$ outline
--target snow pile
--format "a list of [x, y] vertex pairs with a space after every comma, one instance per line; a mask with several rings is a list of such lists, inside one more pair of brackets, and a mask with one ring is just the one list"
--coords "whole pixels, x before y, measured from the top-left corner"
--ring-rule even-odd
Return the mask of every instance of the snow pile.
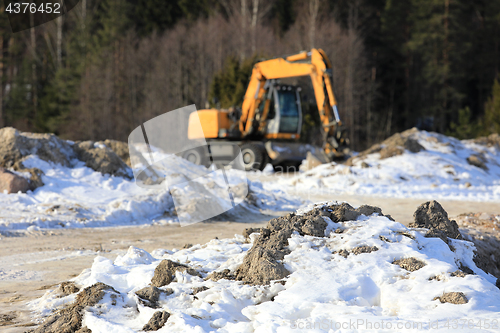
[[[411, 229], [378, 213], [367, 216], [359, 212], [381, 211], [367, 205], [353, 211], [350, 206], [331, 204], [314, 207], [323, 219], [325, 237], [310, 236], [305, 233], [294, 231], [288, 239], [284, 258], [278, 262], [290, 273], [285, 278], [262, 285], [253, 285], [234, 280], [234, 274], [243, 263], [252, 246], [260, 244], [279, 219], [271, 220], [261, 235], [254, 233], [247, 238], [237, 234], [234, 239], [212, 240], [206, 244], [180, 250], [155, 250], [151, 254], [132, 246], [125, 256], [120, 256], [114, 261], [98, 256], [92, 266], [73, 280], [88, 294], [101, 282], [109, 286], [99, 302], [81, 309], [82, 320], [78, 327], [86, 327], [93, 332], [136, 332], [149, 327], [160, 327], [159, 332], [319, 332], [332, 331], [353, 332], [365, 330], [388, 331], [414, 331], [457, 328], [465, 322], [464, 332], [480, 326], [487, 331], [497, 331], [500, 291], [495, 285], [496, 278], [476, 267], [473, 258], [474, 245], [466, 240], [448, 239], [448, 245], [442, 239], [424, 237], [426, 229]], [[75, 294], [65, 296], [58, 290], [51, 290], [30, 305], [40, 319], [74, 301]], [[170, 265], [174, 263], [184, 264], [169, 277], [170, 283], [155, 288], [150, 285], [161, 261]], [[295, 215], [295, 220], [307, 219], [308, 209]], [[54, 321], [62, 314], [57, 314], [46, 322]], [[271, 231], [270, 240], [277, 234]], [[280, 219], [294, 218], [290, 215]]]
[[[198, 174], [206, 174], [206, 169], [173, 155], [164, 158], [165, 168], [162, 176], [165, 181], [147, 188], [137, 186], [134, 180], [103, 174], [88, 167], [81, 161], [73, 160], [73, 167], [64, 166], [43, 160], [32, 154], [21, 162], [27, 168], [37, 168], [44, 172], [42, 179], [45, 185], [32, 192], [13, 194], [0, 193], [0, 232], [8, 232], [18, 230], [25, 230], [30, 227], [51, 228], [69, 227], [74, 228], [177, 222], [174, 201], [167, 184], [177, 182], [181, 179], [193, 179]], [[248, 199], [226, 213], [229, 218], [236, 219], [245, 213], [257, 213], [262, 209], [290, 210], [301, 204], [296, 200], [287, 198], [279, 191], [265, 191], [259, 181], [251, 181], [248, 185], [250, 195]], [[185, 205], [192, 204], [195, 210], [199, 187], [216, 186], [201, 178], [197, 178], [191, 186], [183, 186], [183, 197], [190, 200]], [[20, 175], [29, 176], [19, 171]]]
[[332, 163], [321, 165], [313, 169], [290, 178], [278, 181], [275, 186], [281, 188], [288, 187], [288, 191], [307, 192], [342, 193], [358, 195], [375, 195], [406, 198], [410, 197], [478, 201], [500, 201], [500, 148], [497, 144], [485, 145], [472, 140], [460, 140], [435, 133], [413, 130], [409, 130], [398, 136], [411, 140], [397, 142], [393, 137], [361, 154], [352, 158], [345, 164]]

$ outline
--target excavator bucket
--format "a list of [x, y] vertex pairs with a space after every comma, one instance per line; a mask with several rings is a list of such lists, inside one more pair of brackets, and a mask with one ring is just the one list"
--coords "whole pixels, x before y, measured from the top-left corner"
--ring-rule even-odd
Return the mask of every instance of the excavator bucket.
[[316, 149], [307, 152], [306, 158], [302, 163], [300, 167], [300, 170], [305, 171], [310, 170], [322, 164], [329, 163], [330, 161], [325, 153], [322, 149]]

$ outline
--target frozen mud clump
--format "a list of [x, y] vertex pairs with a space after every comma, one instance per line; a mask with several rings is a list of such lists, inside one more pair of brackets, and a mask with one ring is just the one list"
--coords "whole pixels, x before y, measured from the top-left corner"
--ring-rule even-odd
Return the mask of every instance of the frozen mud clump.
[[453, 220], [449, 220], [447, 212], [443, 208], [438, 202], [433, 200], [420, 205], [414, 213], [414, 223], [409, 224], [409, 227], [416, 228], [427, 228], [429, 230], [425, 237], [436, 237], [441, 239], [448, 244], [448, 238], [463, 240], [463, 238], [459, 231], [458, 224]]
[[208, 279], [215, 281], [222, 280], [220, 279], [234, 280], [235, 278], [235, 277], [231, 272], [229, 269], [224, 269], [224, 270], [211, 273], [207, 278]]
[[464, 293], [460, 292], [449, 292], [437, 297], [436, 297], [432, 300], [438, 300], [442, 303], [460, 304], [464, 304], [468, 303], [468, 300]]
[[238, 268], [236, 272], [236, 279], [252, 285], [261, 285], [268, 284], [272, 280], [278, 280], [288, 276], [289, 272], [280, 261], [290, 252], [285, 248], [288, 244], [288, 239], [291, 235], [292, 229], [284, 226], [283, 230], [273, 230], [272, 233], [269, 229], [264, 228], [245, 257], [243, 262]]
[[463, 278], [467, 276], [468, 275], [464, 272], [460, 270], [457, 270], [453, 272], [449, 275], [452, 277], [459, 277]]
[[160, 264], [156, 268], [152, 279], [151, 284], [156, 287], [161, 287], [169, 284], [173, 281], [176, 271], [185, 272], [191, 275], [195, 276], [202, 277], [199, 272], [194, 269], [188, 267], [188, 266], [169, 260], [162, 260]]
[[141, 329], [144, 331], [156, 331], [163, 327], [167, 321], [171, 314], [166, 311], [156, 311], [146, 325]]
[[112, 150], [104, 145], [97, 145], [92, 141], [85, 141], [83, 142], [76, 143], [73, 147], [79, 160], [83, 161], [87, 167], [103, 174], [109, 174], [127, 178], [131, 178], [131, 170]]
[[341, 222], [355, 220], [362, 214], [370, 214], [377, 213], [383, 215], [379, 207], [365, 206], [355, 209], [347, 203], [341, 203], [314, 209], [302, 215], [290, 214], [270, 220], [267, 225], [267, 227], [260, 230], [260, 234], [246, 255], [242, 263], [235, 272], [236, 279], [245, 283], [255, 285], [264, 285], [269, 283], [274, 280], [280, 280], [289, 275], [288, 271], [280, 261], [290, 252], [287, 248], [289, 239], [294, 231], [298, 232], [302, 236], [307, 235], [317, 237], [325, 237], [325, 230], [328, 224], [324, 218], [328, 218], [335, 222]]
[[195, 287], [191, 290], [193, 290], [193, 295], [195, 295], [201, 292], [208, 290], [209, 288], [205, 286], [200, 286], [202, 287]]
[[77, 293], [80, 289], [76, 286], [74, 282], [67, 281], [60, 284], [59, 290], [65, 295], [69, 295], [75, 293]]
[[376, 251], [378, 251], [378, 248], [375, 246], [368, 246], [364, 245], [366, 246], [360, 246], [353, 249], [352, 248], [352, 252], [354, 255], [358, 255], [364, 253], [370, 253]]
[[488, 169], [485, 163], [486, 161], [486, 160], [483, 155], [479, 154], [473, 154], [468, 157], [467, 158], [467, 162], [471, 165], [475, 166], [484, 170], [488, 170]]
[[392, 264], [395, 264], [408, 271], [413, 272], [418, 270], [427, 265], [423, 262], [415, 258], [411, 257], [412, 258], [406, 258], [393, 261]]
[[106, 292], [113, 292], [115, 297], [120, 294], [110, 286], [99, 282], [85, 289], [77, 295], [76, 300], [71, 306], [59, 311], [51, 316], [40, 326], [30, 332], [37, 333], [84, 333], [86, 328], [82, 328], [83, 309], [88, 306], [94, 306], [103, 298]]
[[173, 290], [169, 288], [165, 290], [158, 289], [157, 287], [153, 286], [149, 286], [137, 291], [136, 294], [140, 299], [141, 302], [146, 306], [153, 308], [157, 308], [158, 306], [158, 302], [160, 297], [163, 293], [167, 295], [167, 296], [173, 294]]
[[242, 234], [245, 238], [246, 239], [248, 239], [251, 234], [254, 233], [259, 233], [261, 232], [261, 228], [245, 228]]

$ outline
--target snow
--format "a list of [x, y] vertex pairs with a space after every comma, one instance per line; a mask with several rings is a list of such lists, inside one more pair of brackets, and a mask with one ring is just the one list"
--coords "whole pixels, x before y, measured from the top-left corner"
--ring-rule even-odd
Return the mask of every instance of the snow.
[[[166, 181], [159, 185], [144, 187], [137, 186], [134, 180], [102, 174], [87, 167], [80, 161], [72, 168], [40, 160], [37, 156], [33, 155], [22, 163], [28, 168], [38, 168], [44, 172], [42, 178], [45, 185], [32, 192], [12, 194], [0, 193], [0, 232], [7, 232], [19, 230], [33, 231], [37, 228], [68, 228], [101, 227], [164, 223], [178, 223], [179, 219], [175, 216], [174, 209], [181, 211], [180, 204], [196, 206], [196, 202], [200, 196], [200, 189], [211, 188], [227, 194], [227, 189], [217, 184], [211, 185], [207, 179], [197, 176], [206, 174], [207, 169], [193, 164], [174, 155], [163, 156], [163, 175]], [[233, 217], [269, 209], [286, 211], [295, 209], [301, 202], [293, 197], [285, 196], [281, 190], [265, 191], [259, 181], [248, 181], [248, 188], [254, 200], [253, 204], [244, 201], [225, 214]], [[176, 202], [171, 193], [173, 187], [182, 192], [182, 197], [186, 199], [183, 203]], [[228, 171], [229, 177], [246, 180], [245, 174], [237, 170]], [[220, 182], [219, 178], [212, 177], [211, 181]], [[188, 185], [185, 180], [193, 180]], [[210, 198], [217, 200], [217, 195]], [[169, 188], [166, 184], [174, 184]], [[220, 206], [224, 203], [221, 198]]]
[[[364, 195], [399, 198], [425, 198], [453, 200], [493, 202], [500, 201], [500, 150], [496, 146], [489, 147], [477, 144], [470, 140], [459, 140], [439, 134], [424, 131], [415, 132], [416, 140], [426, 149], [417, 153], [407, 151], [403, 154], [380, 160], [380, 153], [369, 154], [365, 160], [358, 159], [353, 166], [333, 163], [321, 165], [311, 170], [299, 173], [291, 177], [282, 177], [264, 184], [267, 189], [283, 189], [290, 193], [310, 193]], [[467, 162], [467, 158], [473, 154], [480, 155], [484, 157], [487, 170], [472, 165]], [[369, 164], [367, 168], [362, 167], [363, 162]]]
[[[325, 237], [300, 236], [296, 232], [289, 240], [289, 253], [282, 262], [291, 273], [285, 280], [285, 284], [272, 283], [268, 286], [253, 286], [230, 280], [211, 281], [177, 271], [174, 281], [164, 288], [171, 288], [175, 293], [160, 299], [160, 309], [152, 309], [141, 304], [134, 292], [149, 285], [155, 269], [163, 258], [186, 264], [202, 273], [204, 278], [212, 272], [228, 268], [233, 271], [241, 264], [246, 253], [252, 246], [240, 234], [231, 239], [215, 239], [207, 243], [180, 250], [156, 250], [151, 253], [133, 247], [113, 261], [102, 257], [95, 258], [93, 265], [73, 280], [78, 285], [86, 287], [98, 282], [109, 284], [121, 294], [114, 302], [108, 294], [98, 305], [84, 309], [83, 325], [95, 332], [139, 332], [156, 310], [167, 310], [171, 315], [166, 324], [159, 332], [354, 332], [366, 330], [373, 331], [403, 331], [413, 332], [427, 330], [446, 332], [455, 324], [477, 325], [472, 327], [462, 326], [464, 332], [472, 332], [479, 323], [486, 332], [498, 331], [500, 290], [494, 285], [496, 279], [477, 268], [472, 259], [474, 246], [468, 241], [453, 240], [454, 251], [440, 239], [423, 237], [425, 230], [409, 229], [402, 224], [375, 214], [369, 217], [360, 216], [357, 220], [337, 223], [328, 220], [329, 227]], [[30, 307], [40, 320], [52, 311], [74, 300], [74, 295], [60, 297], [56, 290], [49, 290], [43, 297], [31, 302]], [[409, 272], [391, 263], [396, 259], [413, 257], [425, 262], [426, 266], [414, 272]], [[452, 291], [464, 293], [469, 300], [467, 304], [443, 304], [433, 298]], [[350, 250], [361, 245], [376, 246], [378, 251], [343, 257], [335, 252], [343, 249]], [[449, 276], [462, 264], [476, 272], [463, 278]], [[193, 296], [192, 288], [201, 286], [210, 288]], [[344, 229], [343, 233], [332, 232], [338, 228]]]

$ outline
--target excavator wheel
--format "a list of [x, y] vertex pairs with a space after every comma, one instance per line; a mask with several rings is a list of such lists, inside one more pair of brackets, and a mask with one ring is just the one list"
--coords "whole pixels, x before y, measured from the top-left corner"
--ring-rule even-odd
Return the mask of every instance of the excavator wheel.
[[209, 160], [207, 155], [203, 147], [198, 147], [185, 151], [182, 155], [182, 157], [190, 162], [194, 164], [208, 166], [209, 164]]
[[265, 167], [267, 163], [267, 155], [266, 151], [264, 147], [256, 144], [250, 143], [246, 143], [241, 146], [241, 154], [243, 159], [243, 163], [246, 171], [257, 170], [262, 171]]

